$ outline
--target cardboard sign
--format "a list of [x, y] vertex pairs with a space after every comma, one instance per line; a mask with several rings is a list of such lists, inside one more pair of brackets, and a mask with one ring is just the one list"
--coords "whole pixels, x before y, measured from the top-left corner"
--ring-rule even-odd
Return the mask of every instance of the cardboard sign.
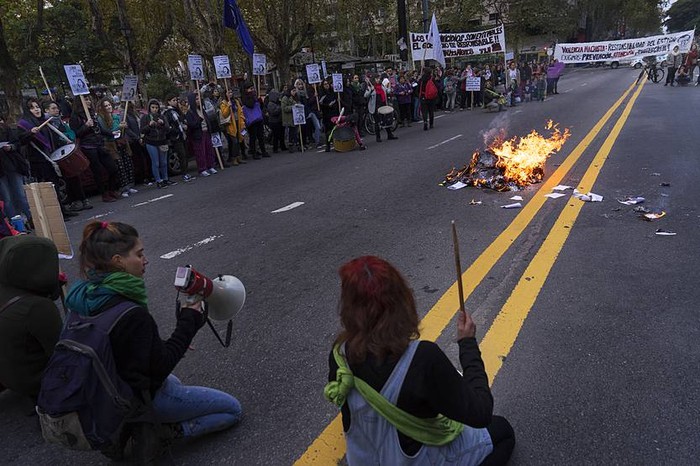
[[64, 69], [72, 92], [74, 96], [81, 95], [88, 95], [90, 91], [85, 78], [81, 65], [64, 65]]
[[468, 91], [480, 91], [481, 89], [481, 78], [477, 76], [478, 77], [467, 77], [466, 80], [466, 86], [465, 90]]
[[339, 73], [334, 73], [332, 74], [333, 86], [333, 91], [337, 93], [339, 93], [343, 92], [343, 75]]
[[321, 77], [319, 68], [318, 64], [306, 64], [307, 79], [309, 84], [314, 84], [321, 83]]
[[204, 80], [204, 75], [203, 60], [201, 55], [188, 55], [188, 67], [190, 75], [192, 80], [199, 81]]
[[56, 192], [52, 183], [48, 182], [31, 183], [24, 186], [25, 192], [35, 226], [37, 236], [48, 238], [53, 241], [57, 248], [59, 254], [59, 258], [68, 259], [72, 259], [74, 254], [61, 211], [61, 207], [57, 198]]
[[296, 104], [292, 107], [293, 121], [294, 125], [301, 125], [305, 124], [306, 118], [305, 113], [305, 109], [304, 105], [300, 104]]
[[232, 74], [228, 56], [223, 55], [221, 56], [214, 56], [213, 58], [216, 74], [217, 79], [227, 79], [232, 77]]
[[215, 133], [211, 133], [211, 138], [212, 146], [216, 148], [222, 147], [223, 146], [222, 135], [219, 131]]
[[323, 73], [323, 77], [325, 80], [328, 76], [328, 74], [325, 60], [322, 60], [321, 63], [321, 65]]
[[265, 75], [267, 70], [266, 67], [266, 55], [257, 53], [253, 54], [253, 75]]
[[128, 75], [124, 77], [124, 81], [120, 101], [129, 101], [133, 102], [135, 100], [136, 96], [138, 81], [138, 76]]

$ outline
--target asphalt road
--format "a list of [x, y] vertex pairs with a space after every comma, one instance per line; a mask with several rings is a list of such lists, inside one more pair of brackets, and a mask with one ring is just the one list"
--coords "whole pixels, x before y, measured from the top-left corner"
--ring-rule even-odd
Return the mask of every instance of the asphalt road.
[[[323, 397], [329, 348], [337, 330], [338, 266], [358, 255], [375, 254], [390, 260], [405, 274], [415, 292], [420, 315], [426, 315], [455, 282], [449, 220], [457, 220], [464, 270], [477, 260], [522, 211], [501, 209], [513, 194], [523, 195], [525, 207], [544, 194], [536, 184], [519, 193], [498, 193], [469, 188], [454, 192], [438, 186], [447, 170], [468, 163], [472, 150], [483, 147], [483, 132], [504, 128], [508, 135], [523, 135], [534, 129], [541, 130], [549, 118], [572, 131], [570, 142], [548, 161], [546, 182], [638, 75], [634, 70], [573, 70], [560, 80], [560, 94], [544, 102], [527, 103], [502, 113], [469, 112], [439, 113], [434, 129], [425, 133], [419, 125], [397, 131], [399, 141], [369, 142], [367, 152], [282, 154], [162, 191], [147, 187], [131, 198], [112, 204], [98, 204], [88, 215], [134, 224], [142, 235], [150, 262], [147, 272], [150, 308], [165, 337], [174, 328], [172, 279], [177, 265], [190, 264], [208, 274], [228, 273], [240, 277], [249, 292], [245, 308], [235, 317], [233, 345], [224, 350], [205, 327], [175, 372], [185, 383], [212, 386], [236, 395], [246, 413], [239, 427], [173, 449], [172, 464], [290, 465], [299, 458], [338, 412]], [[604, 196], [603, 202], [582, 204], [569, 196], [547, 200], [475, 287], [466, 303], [476, 319], [480, 341], [510, 303], [521, 300], [517, 291], [526, 280], [542, 281], [543, 286], [527, 292], [531, 302], [499, 368], [490, 372], [497, 413], [509, 418], [515, 429], [518, 443], [511, 464], [695, 464], [700, 453], [697, 430], [700, 413], [700, 364], [697, 273], [692, 257], [699, 257], [700, 191], [697, 135], [700, 92], [696, 87], [671, 88], [649, 83], [642, 88], [605, 160], [595, 159], [632, 95], [612, 115], [561, 182], [575, 187], [591, 178], [584, 173], [601, 170], [589, 190]], [[13, 394], [0, 393], [0, 464], [75, 465], [108, 464], [99, 454], [71, 452], [42, 443], [36, 419], [24, 415], [31, 409]], [[665, 218], [649, 223], [615, 198], [643, 195], [647, 209], [667, 212]], [[554, 264], [545, 276], [525, 276], [526, 268], [549, 256]], [[437, 341], [456, 360], [453, 323], [449, 324]], [[75, 247], [88, 216], [84, 214], [67, 224]], [[557, 219], [580, 207], [562, 235]], [[562, 250], [551, 252], [547, 240], [564, 240]], [[63, 261], [69, 275], [76, 276], [76, 261]], [[281, 213], [270, 212], [296, 202], [305, 204]], [[677, 232], [676, 236], [655, 236], [656, 228]], [[483, 201], [481, 206], [469, 206], [471, 199]]]

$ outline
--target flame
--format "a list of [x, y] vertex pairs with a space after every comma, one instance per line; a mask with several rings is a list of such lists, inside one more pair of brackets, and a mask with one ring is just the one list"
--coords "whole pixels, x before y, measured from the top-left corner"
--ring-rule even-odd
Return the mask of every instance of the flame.
[[541, 135], [534, 130], [524, 137], [514, 137], [508, 140], [497, 139], [488, 148], [498, 159], [496, 166], [502, 170], [505, 180], [521, 186], [541, 181], [544, 175], [544, 166], [548, 157], [560, 150], [571, 135], [568, 127], [561, 132], [558, 125], [549, 120], [546, 125], [546, 129], [553, 132], [548, 138]]

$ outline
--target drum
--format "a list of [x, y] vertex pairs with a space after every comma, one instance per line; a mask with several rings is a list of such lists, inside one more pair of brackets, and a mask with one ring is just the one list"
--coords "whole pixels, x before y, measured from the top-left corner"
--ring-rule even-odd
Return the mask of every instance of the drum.
[[378, 108], [378, 110], [377, 110], [380, 115], [390, 115], [394, 112], [394, 108], [393, 107], [389, 105], [385, 105]]
[[67, 144], [57, 149], [51, 153], [50, 158], [52, 161], [57, 163], [64, 178], [70, 178], [79, 176], [82, 173], [89, 167], [89, 161], [86, 156], [82, 153], [76, 145], [71, 143], [72, 144]]
[[379, 124], [381, 128], [391, 128], [394, 123], [394, 108], [388, 105], [386, 106], [382, 106], [377, 109], [379, 120]]
[[354, 150], [356, 146], [356, 143], [354, 131], [348, 127], [336, 127], [333, 133], [333, 138], [334, 150], [337, 152], [346, 152]]

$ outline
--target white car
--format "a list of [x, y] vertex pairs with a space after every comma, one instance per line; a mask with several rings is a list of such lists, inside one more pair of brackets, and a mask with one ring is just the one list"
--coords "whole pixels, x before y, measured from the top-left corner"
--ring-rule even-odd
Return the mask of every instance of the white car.
[[[644, 57], [639, 57], [631, 60], [630, 66], [636, 69], [641, 69], [644, 65]], [[665, 54], [655, 56], [657, 64], [661, 67], [666, 67], [666, 63], [667, 55]]]

